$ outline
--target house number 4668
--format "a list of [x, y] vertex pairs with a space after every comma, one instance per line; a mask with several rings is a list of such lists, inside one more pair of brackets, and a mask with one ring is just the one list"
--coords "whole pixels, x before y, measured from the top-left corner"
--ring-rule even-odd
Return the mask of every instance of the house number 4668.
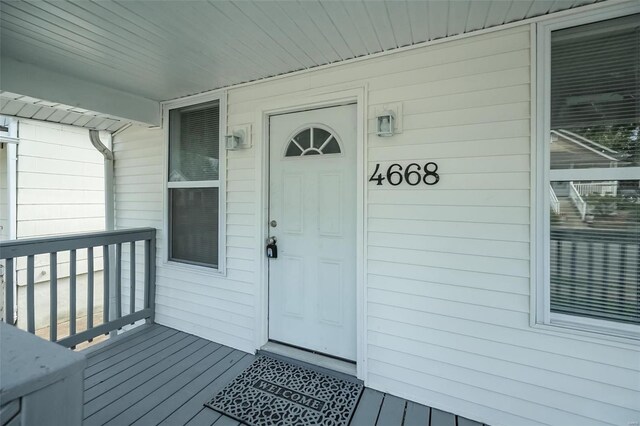
[[404, 180], [411, 186], [415, 186], [421, 183], [428, 185], [436, 185], [439, 181], [439, 176], [437, 172], [438, 168], [437, 164], [433, 162], [429, 162], [421, 166], [420, 164], [414, 163], [408, 164], [404, 170], [401, 164], [391, 164], [386, 171], [386, 177], [380, 170], [380, 164], [376, 164], [375, 170], [369, 180], [371, 182], [377, 182], [377, 185], [382, 185], [385, 180], [392, 186], [399, 186]]

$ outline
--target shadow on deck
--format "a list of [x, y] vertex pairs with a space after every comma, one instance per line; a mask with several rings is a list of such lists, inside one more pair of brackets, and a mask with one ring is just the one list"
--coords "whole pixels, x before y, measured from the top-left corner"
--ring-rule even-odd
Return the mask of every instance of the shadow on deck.
[[[185, 333], [159, 325], [150, 325], [124, 335], [99, 347], [87, 350], [88, 366], [85, 372], [84, 388], [84, 425], [91, 425], [223, 425], [239, 425], [237, 421], [204, 407], [203, 404], [254, 361], [255, 356]], [[481, 424], [461, 417], [370, 389], [365, 387], [350, 425], [370, 425], [393, 426], [397, 425], [448, 426], [481, 426]]]

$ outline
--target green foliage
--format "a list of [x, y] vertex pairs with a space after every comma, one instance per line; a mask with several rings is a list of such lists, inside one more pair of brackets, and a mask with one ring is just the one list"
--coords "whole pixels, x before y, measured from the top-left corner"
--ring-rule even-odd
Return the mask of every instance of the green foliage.
[[617, 202], [619, 197], [617, 197], [610, 195], [599, 195], [596, 194], [583, 197], [587, 203], [588, 207], [588, 213], [598, 216], [602, 216], [614, 214], [617, 210]]
[[640, 200], [633, 201], [625, 198], [619, 197], [619, 199], [617, 202], [617, 207], [619, 211], [626, 213], [629, 221], [634, 221], [640, 224]]
[[640, 201], [626, 198], [620, 195], [616, 196], [610, 195], [600, 195], [595, 194], [584, 197], [588, 207], [588, 214], [593, 215], [597, 218], [604, 219], [616, 215], [623, 222], [630, 224], [640, 224]]
[[625, 161], [629, 161], [637, 164], [640, 163], [640, 127], [638, 123], [633, 123], [629, 124], [604, 125], [588, 127], [579, 129], [571, 129], [576, 133], [592, 141], [616, 151], [619, 153], [619, 159]]

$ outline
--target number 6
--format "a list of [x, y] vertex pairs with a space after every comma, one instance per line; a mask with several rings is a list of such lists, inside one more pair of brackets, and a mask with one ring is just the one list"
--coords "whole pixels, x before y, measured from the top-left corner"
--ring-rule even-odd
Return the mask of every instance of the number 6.
[[[415, 186], [419, 184], [420, 183], [422, 179], [420, 175], [420, 165], [415, 163], [410, 163], [405, 170], [404, 177], [405, 181], [411, 186]], [[417, 180], [412, 181], [410, 178], [412, 176], [417, 176]], [[414, 170], [410, 170], [412, 166], [414, 166], [418, 169]]]
[[[403, 168], [400, 164], [392, 164], [387, 170], [387, 181], [393, 186], [397, 186], [401, 184], [403, 180], [403, 176], [401, 172]], [[398, 176], [398, 180], [395, 182], [391, 179], [394, 175]], [[391, 170], [395, 167], [399, 168], [397, 169], [399, 170]]]

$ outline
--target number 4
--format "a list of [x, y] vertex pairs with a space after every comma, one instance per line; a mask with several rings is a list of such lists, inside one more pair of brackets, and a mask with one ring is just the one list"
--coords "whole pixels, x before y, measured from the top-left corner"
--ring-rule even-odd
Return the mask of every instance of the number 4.
[[[372, 181], [377, 182], [377, 186], [381, 186], [383, 181], [385, 180], [385, 177], [383, 177], [382, 173], [379, 173], [380, 164], [376, 164], [375, 170], [369, 180], [371, 183]], [[376, 172], [378, 175], [376, 178]]]

